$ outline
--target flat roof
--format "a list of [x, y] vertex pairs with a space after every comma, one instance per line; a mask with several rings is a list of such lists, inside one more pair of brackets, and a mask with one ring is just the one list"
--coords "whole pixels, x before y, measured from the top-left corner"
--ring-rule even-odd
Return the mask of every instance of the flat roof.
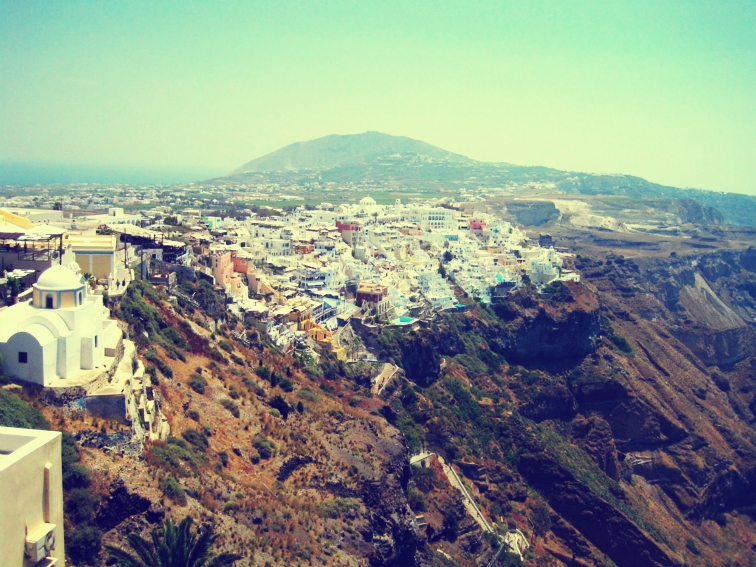
[[8, 468], [38, 448], [46, 444], [57, 436], [62, 436], [60, 432], [18, 428], [4, 427], [0, 427], [0, 470]]

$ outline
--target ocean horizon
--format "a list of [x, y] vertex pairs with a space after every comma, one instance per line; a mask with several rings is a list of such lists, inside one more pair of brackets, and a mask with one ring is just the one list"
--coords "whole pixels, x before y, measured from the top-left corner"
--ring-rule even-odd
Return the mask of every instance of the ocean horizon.
[[189, 183], [224, 175], [228, 172], [215, 168], [187, 167], [150, 167], [103, 165], [69, 164], [33, 162], [0, 161], [0, 185], [36, 185], [90, 183], [155, 184]]

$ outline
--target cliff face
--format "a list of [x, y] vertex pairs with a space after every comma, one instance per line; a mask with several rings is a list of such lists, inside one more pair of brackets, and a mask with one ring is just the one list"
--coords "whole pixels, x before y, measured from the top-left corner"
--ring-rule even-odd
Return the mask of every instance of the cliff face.
[[530, 288], [516, 292], [502, 303], [495, 305], [494, 309], [499, 317], [506, 322], [503, 354], [509, 359], [519, 362], [546, 360], [578, 359], [595, 350], [598, 344], [600, 332], [599, 302], [597, 295], [582, 285], [569, 282], [561, 285], [550, 300], [543, 300]]
[[[627, 309], [646, 318], [661, 318], [667, 322], [669, 331], [701, 360], [707, 366], [728, 366], [748, 358], [756, 347], [756, 336], [752, 324], [756, 319], [756, 249], [750, 248], [740, 252], [726, 250], [691, 258], [670, 257], [667, 261], [645, 260], [640, 263], [611, 255], [598, 262], [590, 258], [578, 258], [577, 266], [600, 287], [618, 297], [630, 300]], [[661, 303], [654, 308], [640, 299], [642, 294], [651, 294]]]
[[411, 474], [409, 464], [409, 452], [400, 435], [396, 435], [393, 440], [391, 455], [384, 463], [378, 476], [373, 479], [365, 481], [359, 489], [359, 495], [369, 512], [371, 533], [369, 539], [375, 547], [369, 558], [372, 567], [397, 567], [405, 565], [424, 565], [425, 542], [421, 537], [405, 494]]
[[[477, 307], [468, 313], [444, 316], [419, 336], [394, 334], [395, 348], [402, 352], [401, 364], [416, 345], [417, 361], [444, 359], [444, 370], [428, 382], [413, 367], [407, 376], [414, 384], [401, 386], [385, 397], [399, 427], [409, 437], [423, 437], [426, 449], [441, 453], [466, 476], [485, 513], [533, 527], [545, 539], [531, 550], [541, 560], [573, 556], [598, 566], [606, 557], [618, 565], [751, 565], [756, 542], [756, 526], [748, 515], [756, 502], [753, 490], [756, 467], [756, 402], [753, 385], [756, 350], [748, 338], [753, 331], [740, 315], [747, 306], [733, 301], [731, 291], [748, 279], [748, 251], [728, 257], [705, 257], [638, 262], [612, 255], [601, 258], [577, 258], [586, 283], [562, 285], [552, 297], [521, 291], [490, 308]], [[539, 524], [544, 504], [551, 515], [548, 530]]]
[[544, 454], [526, 454], [519, 460], [518, 469], [531, 485], [547, 498], [549, 504], [564, 520], [568, 522], [606, 554], [620, 567], [633, 567], [639, 565], [662, 567], [676, 563], [663, 549], [621, 512], [594, 493], [583, 484], [578, 481], [567, 471]]

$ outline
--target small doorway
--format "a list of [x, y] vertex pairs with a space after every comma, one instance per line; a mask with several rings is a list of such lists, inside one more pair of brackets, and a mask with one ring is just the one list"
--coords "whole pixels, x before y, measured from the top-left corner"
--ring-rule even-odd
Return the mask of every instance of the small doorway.
[[45, 305], [46, 309], [53, 309], [54, 305], [53, 304], [53, 299], [52, 295], [47, 295], [46, 298], [46, 303]]

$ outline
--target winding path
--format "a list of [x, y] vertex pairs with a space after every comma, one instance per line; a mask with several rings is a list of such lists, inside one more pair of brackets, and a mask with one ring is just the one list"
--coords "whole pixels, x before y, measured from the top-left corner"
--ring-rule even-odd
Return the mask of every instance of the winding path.
[[385, 363], [379, 375], [375, 377], [370, 391], [375, 395], [380, 395], [386, 386], [391, 380], [398, 370], [398, 367], [389, 363]]

